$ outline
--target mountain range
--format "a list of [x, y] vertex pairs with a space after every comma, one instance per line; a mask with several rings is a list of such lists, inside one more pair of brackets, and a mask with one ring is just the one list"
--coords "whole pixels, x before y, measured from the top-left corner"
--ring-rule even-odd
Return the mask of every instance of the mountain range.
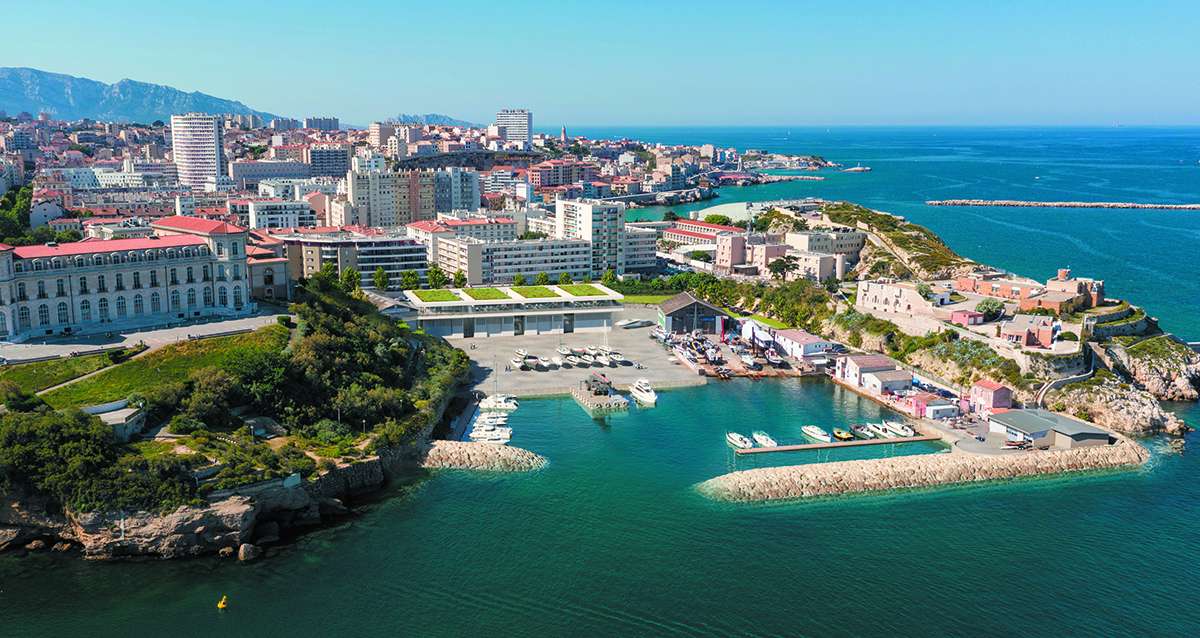
[[198, 92], [186, 92], [167, 86], [125, 79], [109, 84], [91, 79], [21, 67], [0, 67], [0, 110], [14, 115], [23, 111], [35, 115], [40, 112], [47, 112], [57, 119], [73, 120], [84, 118], [107, 121], [151, 123], [155, 120], [166, 120], [173, 114], [200, 112], [216, 114], [256, 114], [268, 120], [276, 115], [255, 110], [238, 101], [224, 99]]
[[411, 124], [470, 127], [479, 125], [474, 123], [454, 118], [450, 116], [438, 113], [416, 114], [406, 114], [402, 113], [391, 119], [395, 122], [401, 124]]

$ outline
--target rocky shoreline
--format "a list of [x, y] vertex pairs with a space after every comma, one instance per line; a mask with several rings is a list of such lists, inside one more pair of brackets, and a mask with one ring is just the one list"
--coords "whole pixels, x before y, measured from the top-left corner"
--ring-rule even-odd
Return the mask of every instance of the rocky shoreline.
[[1190, 430], [1188, 426], [1177, 416], [1163, 409], [1156, 397], [1147, 391], [1122, 382], [1115, 375], [1101, 370], [1091, 379], [1067, 385], [1051, 391], [1046, 398], [1046, 404], [1055, 411], [1074, 415], [1116, 432], [1129, 435], [1140, 436], [1158, 433], [1181, 436]]
[[911, 489], [989, 481], [1007, 480], [1031, 476], [1134, 468], [1147, 461], [1150, 455], [1145, 448], [1133, 441], [1122, 439], [1114, 445], [1057, 451], [1044, 451], [994, 455], [978, 455], [959, 452], [763, 468], [734, 472], [710, 479], [696, 486], [699, 492], [716, 500], [743, 502], [790, 500], [882, 491]]

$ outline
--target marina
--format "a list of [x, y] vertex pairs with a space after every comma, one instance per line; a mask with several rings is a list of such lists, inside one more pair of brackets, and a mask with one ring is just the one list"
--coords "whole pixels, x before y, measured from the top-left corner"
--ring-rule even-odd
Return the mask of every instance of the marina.
[[865, 446], [940, 441], [941, 436], [915, 436], [903, 438], [874, 439], [827, 442], [791, 445], [781, 445], [773, 447], [758, 447], [734, 450], [738, 454], [759, 454], [781, 452], [788, 452], [845, 448]]

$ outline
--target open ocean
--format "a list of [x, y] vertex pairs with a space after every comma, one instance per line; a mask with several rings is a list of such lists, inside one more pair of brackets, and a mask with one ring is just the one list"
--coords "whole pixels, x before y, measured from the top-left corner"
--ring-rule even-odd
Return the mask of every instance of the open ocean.
[[[1140, 471], [773, 505], [732, 505], [709, 502], [691, 488], [703, 480], [737, 468], [722, 440], [725, 429], [766, 429], [783, 442], [798, 437], [798, 426], [878, 418], [879, 407], [818, 381], [736, 381], [663, 392], [657, 407], [594, 421], [569, 399], [526, 400], [512, 418], [514, 443], [549, 457], [545, 471], [527, 475], [434, 474], [399, 486], [348, 524], [313, 532], [264, 561], [246, 565], [214, 560], [94, 564], [50, 555], [0, 556], [0, 634], [7, 636], [193, 636], [460, 635], [901, 636], [1193, 636], [1200, 625], [1200, 609], [1188, 601], [1200, 580], [1200, 454], [1165, 455], [1165, 439], [1145, 439], [1155, 458]], [[724, 189], [714, 202], [811, 196], [852, 200], [929, 225], [962, 255], [1044, 279], [1061, 266], [1106, 280], [1108, 293], [1145, 305], [1166, 329], [1200, 341], [1200, 212], [931, 208], [923, 200], [955, 197], [1200, 202], [1200, 129], [888, 129], [640, 128], [573, 130], [569, 133], [821, 154], [834, 161], [872, 166], [871, 174], [826, 173], [827, 181]], [[1174, 407], [1196, 427], [1200, 416], [1194, 404]], [[219, 613], [214, 604], [225, 593], [232, 607]], [[827, 460], [800, 452], [794, 462]]]

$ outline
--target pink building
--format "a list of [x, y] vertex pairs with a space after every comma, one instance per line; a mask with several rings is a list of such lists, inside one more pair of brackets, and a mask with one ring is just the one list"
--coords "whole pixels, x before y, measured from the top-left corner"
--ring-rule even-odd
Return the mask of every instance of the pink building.
[[979, 325], [984, 322], [984, 314], [974, 310], [956, 310], [951, 312], [950, 323], [964, 326]]
[[976, 382], [970, 389], [969, 395], [971, 409], [978, 413], [989, 414], [998, 409], [1007, 409], [1012, 407], [1012, 390], [1003, 385], [990, 380], [985, 379]]
[[1001, 336], [1010, 342], [1024, 347], [1041, 348], [1050, 348], [1053, 342], [1054, 332], [1054, 319], [1046, 316], [1018, 314], [1001, 326]]

